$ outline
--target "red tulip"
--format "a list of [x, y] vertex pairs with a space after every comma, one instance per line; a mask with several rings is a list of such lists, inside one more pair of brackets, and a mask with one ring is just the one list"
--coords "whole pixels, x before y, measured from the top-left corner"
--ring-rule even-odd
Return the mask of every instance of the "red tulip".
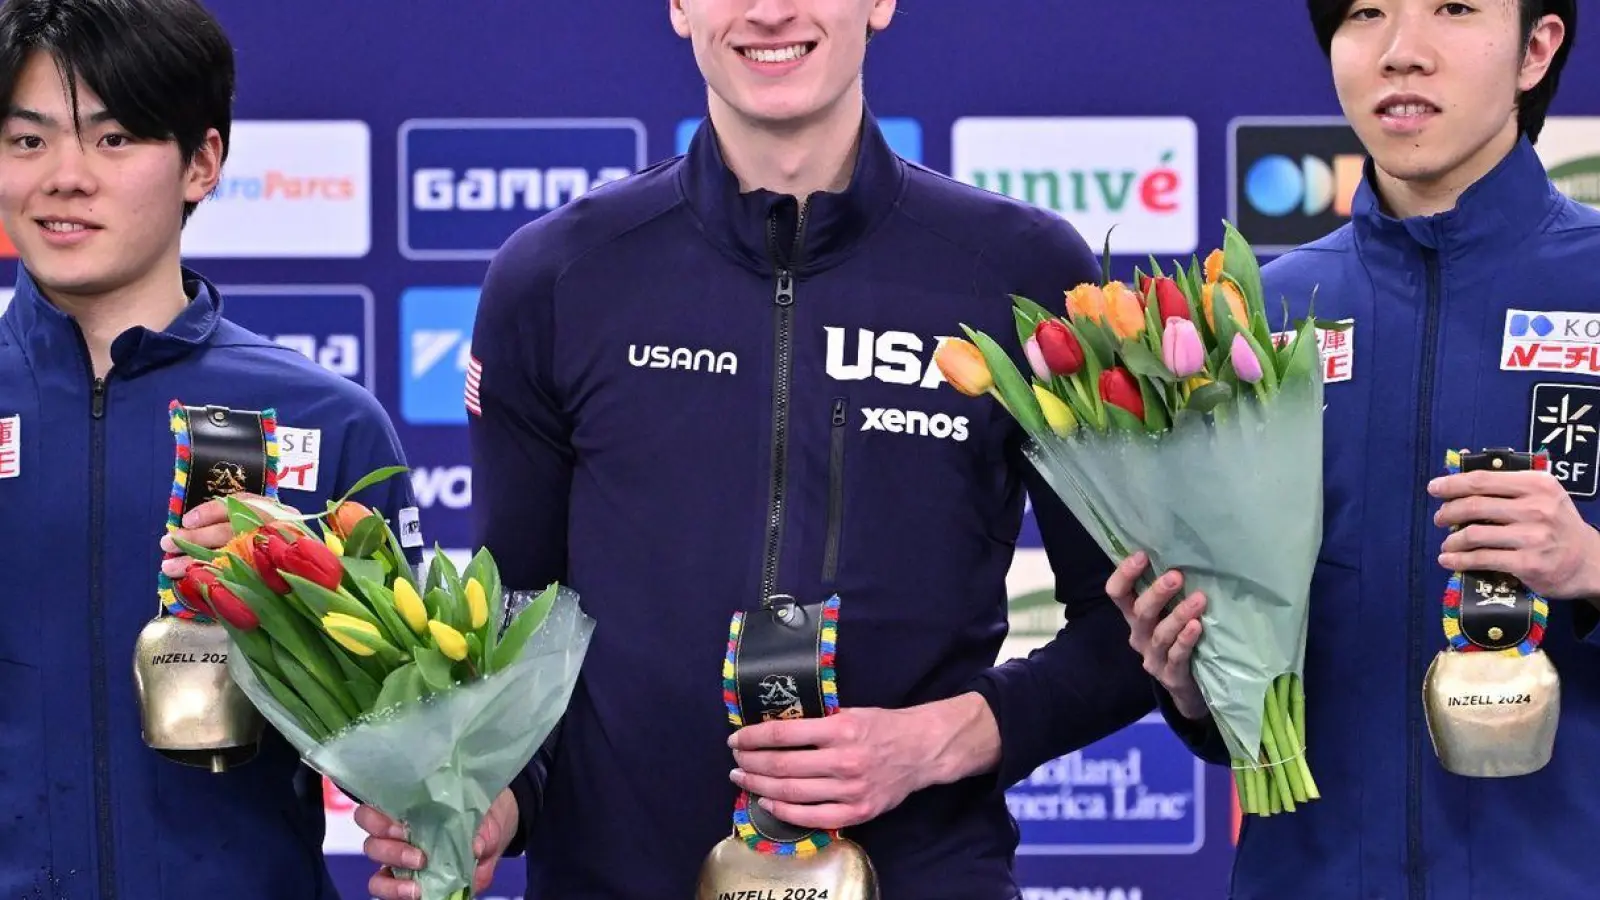
[[279, 572], [279, 567], [276, 561], [281, 554], [283, 548], [288, 542], [287, 528], [269, 524], [256, 531], [253, 537], [252, 554], [243, 557], [252, 567], [268, 588], [278, 595], [288, 595], [292, 589]]
[[236, 628], [248, 631], [259, 627], [259, 618], [252, 610], [218, 579], [217, 569], [210, 565], [193, 561], [174, 585], [174, 589], [184, 604], [198, 613], [215, 619], [220, 618]]
[[343, 578], [343, 567], [338, 557], [322, 542], [308, 535], [286, 528], [273, 528], [269, 525], [263, 532], [269, 532], [258, 546], [258, 557], [265, 557], [270, 568], [295, 575], [329, 590], [337, 590]]
[[1084, 352], [1076, 337], [1060, 320], [1044, 319], [1036, 328], [1034, 337], [1045, 362], [1050, 371], [1056, 375], [1069, 376], [1077, 373], [1084, 363]]
[[1102, 372], [1099, 385], [1099, 394], [1104, 401], [1127, 411], [1142, 421], [1144, 417], [1144, 404], [1139, 387], [1133, 376], [1126, 370], [1120, 367], [1112, 367]]
[[[1174, 280], [1169, 277], [1162, 276], [1153, 280], [1159, 314], [1158, 319], [1163, 322], [1173, 318], [1191, 319], [1189, 303]], [[1142, 296], [1149, 292], [1152, 280], [1149, 276], [1140, 275], [1140, 292]]]

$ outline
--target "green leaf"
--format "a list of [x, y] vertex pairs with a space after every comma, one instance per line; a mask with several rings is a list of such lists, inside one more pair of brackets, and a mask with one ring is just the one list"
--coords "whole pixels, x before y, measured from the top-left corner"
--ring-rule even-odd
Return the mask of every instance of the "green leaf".
[[1252, 248], [1243, 236], [1232, 224], [1224, 220], [1224, 270], [1232, 274], [1241, 289], [1249, 311], [1261, 309], [1264, 301], [1261, 274], [1258, 260]]
[[1144, 433], [1147, 429], [1146, 424], [1131, 413], [1116, 405], [1107, 403], [1104, 407], [1113, 429], [1118, 430]]
[[1290, 355], [1282, 377], [1283, 382], [1321, 377], [1323, 369], [1321, 357], [1317, 344], [1314, 321], [1307, 321], [1300, 326], [1296, 333], [1291, 346]]
[[344, 543], [345, 556], [360, 559], [371, 557], [383, 545], [385, 522], [379, 514], [373, 514], [364, 518], [358, 523]]
[[419, 701], [425, 694], [425, 685], [416, 662], [409, 662], [395, 669], [385, 678], [378, 695], [371, 707], [373, 712], [412, 705]]
[[235, 535], [246, 533], [261, 527], [265, 522], [260, 514], [252, 507], [233, 496], [224, 497], [224, 502], [231, 528]]
[[1198, 414], [1208, 413], [1233, 398], [1233, 390], [1228, 384], [1212, 381], [1194, 390], [1189, 397], [1186, 408]]
[[380, 690], [380, 685], [377, 679], [370, 674], [350, 655], [341, 653], [335, 657], [345, 678], [345, 684], [361, 714], [370, 710]]
[[1159, 263], [1153, 255], [1148, 255], [1148, 260], [1150, 265], [1152, 278], [1156, 278], [1165, 277], [1164, 273]]
[[450, 689], [456, 683], [451, 671], [452, 661], [434, 646], [424, 646], [418, 648], [414, 655], [414, 661], [425, 683], [436, 692], [442, 692]]
[[242, 654], [251, 664], [253, 669], [259, 671], [263, 669], [281, 678], [281, 674], [277, 670], [270, 639], [259, 629], [245, 630], [236, 628], [223, 619], [216, 620], [227, 630], [236, 650]]
[[295, 719], [302, 729], [314, 740], [320, 743], [324, 742], [332, 735], [329, 727], [297, 693], [275, 674], [258, 665], [253, 668], [256, 675], [276, 701]]
[[1150, 382], [1142, 378], [1136, 378], [1138, 383], [1145, 410], [1145, 429], [1151, 433], [1157, 433], [1165, 431], [1169, 426], [1168, 414], [1164, 399]]
[[1024, 346], [1033, 336], [1036, 325], [1020, 308], [1013, 307], [1013, 313], [1018, 335], [1019, 344]]
[[384, 580], [384, 567], [382, 563], [373, 559], [364, 559], [342, 558], [340, 561], [344, 569], [348, 581], [353, 582], [359, 579], [367, 579], [381, 584]]
[[528, 639], [541, 626], [553, 607], [560, 585], [554, 583], [549, 586], [530, 604], [519, 613], [506, 629], [492, 655], [490, 672], [500, 671], [513, 664], [518, 660]]
[[180, 551], [196, 561], [204, 563], [212, 562], [220, 555], [220, 551], [203, 547], [185, 540], [174, 538], [174, 542]]
[[1109, 368], [1116, 363], [1117, 356], [1116, 349], [1120, 342], [1102, 323], [1090, 321], [1078, 322], [1078, 330], [1082, 339], [1079, 343], [1085, 348], [1086, 354], [1091, 351], [1096, 357], [1100, 368]]
[[1175, 383], [1179, 380], [1164, 363], [1142, 343], [1129, 341], [1122, 346], [1122, 361], [1125, 368], [1135, 375], [1167, 383]]
[[355, 702], [340, 703], [330, 690], [290, 652], [281, 644], [275, 648], [278, 665], [285, 677], [285, 683], [292, 688], [316, 714], [330, 732], [336, 734], [348, 725], [355, 713], [350, 712]]
[[1112, 258], [1111, 247], [1111, 236], [1116, 227], [1114, 224], [1106, 233], [1102, 258], [1101, 285], [1107, 284], [1112, 280], [1111, 275], [1111, 262]]
[[382, 624], [381, 628], [392, 645], [403, 654], [409, 654], [424, 641], [406, 625], [395, 604], [393, 591], [375, 579], [360, 578], [357, 582], [357, 587]]
[[283, 572], [283, 576], [293, 589], [297, 598], [303, 601], [319, 621], [330, 612], [338, 612], [358, 619], [381, 629], [381, 625], [375, 614], [357, 599], [340, 591], [332, 591], [293, 573]]
[[985, 359], [993, 380], [995, 390], [1003, 404], [1029, 434], [1039, 434], [1047, 429], [1041, 410], [1029, 383], [1021, 374], [1011, 359], [992, 338], [963, 324], [962, 328], [978, 348]]
[[409, 471], [407, 466], [390, 466], [375, 470], [360, 479], [343, 494], [338, 503], [342, 504], [356, 494], [365, 489], [394, 476]]
[[[1040, 321], [1059, 317], [1059, 314], [1051, 311], [1042, 305], [1028, 298], [1011, 293], [1010, 298], [1014, 305], [1014, 309], [1019, 310], [1029, 319], [1036, 324]], [[1064, 305], [1064, 293], [1062, 302]]]

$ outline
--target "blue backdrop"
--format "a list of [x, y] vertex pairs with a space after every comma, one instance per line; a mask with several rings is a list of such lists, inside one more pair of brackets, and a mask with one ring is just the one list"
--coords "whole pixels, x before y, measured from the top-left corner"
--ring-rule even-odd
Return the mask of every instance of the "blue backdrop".
[[[373, 390], [394, 416], [416, 472], [427, 540], [464, 548], [471, 493], [461, 396], [472, 311], [488, 254], [514, 227], [592, 186], [677, 152], [705, 101], [690, 49], [671, 33], [664, 3], [611, 0], [554, 3], [412, 0], [391, 4], [212, 0], [238, 49], [240, 130], [224, 190], [190, 223], [187, 261], [232, 291], [227, 308], [240, 322], [293, 345]], [[1163, 259], [1205, 252], [1220, 240], [1220, 220], [1235, 216], [1262, 246], [1289, 246], [1338, 225], [1360, 151], [1340, 122], [1281, 120], [1338, 115], [1325, 60], [1315, 46], [1300, 3], [1285, 0], [1065, 2], [1036, 0], [975, 4], [906, 0], [896, 24], [871, 45], [867, 67], [868, 99], [903, 153], [935, 169], [1065, 211], [1097, 247], [1109, 222], [1119, 222], [1119, 276], [1148, 250]], [[1156, 723], [1146, 723], [1041, 769], [1010, 795], [1025, 838], [1020, 866], [1027, 900], [1214, 900], [1225, 896], [1234, 825], [1227, 775], [1201, 769]], [[1025, 534], [1013, 580], [1017, 653], [1052, 630], [1060, 617], [1037, 593], [1047, 579], [1032, 532]], [[330, 856], [349, 900], [364, 898], [367, 874], [343, 799], [330, 793]], [[1580, 42], [1554, 113], [1565, 116], [1600, 115], [1600, 49]], [[1578, 172], [1600, 156], [1596, 123], [1574, 119], [1551, 152]], [[506, 864], [494, 896], [522, 895], [520, 863]]]

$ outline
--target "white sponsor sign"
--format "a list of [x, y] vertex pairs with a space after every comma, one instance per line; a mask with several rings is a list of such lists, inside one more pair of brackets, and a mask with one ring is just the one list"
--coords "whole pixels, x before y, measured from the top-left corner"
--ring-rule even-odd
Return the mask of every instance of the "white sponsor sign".
[[958, 180], [1061, 213], [1098, 252], [1114, 225], [1113, 254], [1192, 254], [1198, 246], [1197, 127], [1188, 117], [1036, 118], [977, 118], [957, 119], [952, 132], [952, 172]]
[[360, 258], [369, 252], [371, 241], [370, 131], [361, 121], [247, 121], [234, 124], [229, 154], [216, 190], [198, 206], [183, 232], [182, 255], [194, 258]]
[[1554, 117], [1547, 119], [1535, 148], [1557, 188], [1574, 200], [1600, 209], [1600, 117]]

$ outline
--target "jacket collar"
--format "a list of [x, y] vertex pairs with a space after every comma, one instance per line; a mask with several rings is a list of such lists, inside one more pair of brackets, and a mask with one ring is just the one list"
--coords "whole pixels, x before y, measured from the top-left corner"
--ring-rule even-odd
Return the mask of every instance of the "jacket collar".
[[804, 230], [797, 260], [792, 258], [799, 208], [794, 198], [763, 189], [741, 194], [737, 178], [724, 161], [709, 117], [698, 128], [679, 167], [679, 187], [708, 239], [755, 272], [770, 273], [783, 261], [799, 275], [826, 269], [848, 256], [897, 204], [905, 181], [905, 163], [893, 152], [870, 111], [864, 111], [856, 162], [850, 183], [842, 192], [813, 193], [805, 210]]
[[1524, 135], [1505, 158], [1462, 194], [1454, 208], [1438, 214], [1399, 219], [1383, 211], [1374, 187], [1375, 169], [1370, 158], [1364, 166], [1364, 176], [1353, 199], [1352, 218], [1359, 237], [1382, 242], [1413, 243], [1439, 252], [1445, 258], [1460, 259], [1504, 247], [1525, 235], [1534, 233], [1560, 199], [1532, 145]]
[[[221, 295], [208, 279], [187, 268], [182, 268], [184, 290], [190, 301], [176, 319], [160, 332], [137, 326], [127, 329], [114, 340], [111, 349], [113, 369], [119, 377], [131, 376], [185, 356], [208, 344], [221, 322]], [[75, 320], [51, 303], [42, 293], [26, 268], [19, 265], [12, 301], [4, 316], [28, 353], [31, 365], [38, 368], [77, 364], [87, 365], [87, 357], [80, 330]]]

